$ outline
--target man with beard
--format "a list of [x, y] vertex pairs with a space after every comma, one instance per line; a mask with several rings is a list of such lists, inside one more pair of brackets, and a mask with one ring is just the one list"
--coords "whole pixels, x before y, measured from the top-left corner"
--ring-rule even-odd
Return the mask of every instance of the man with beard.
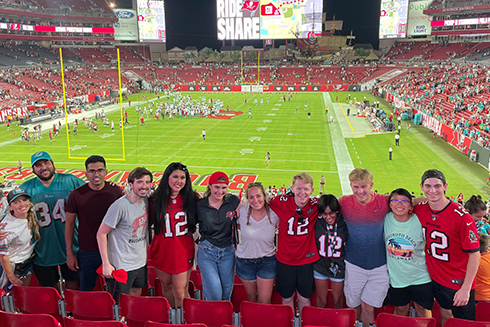
[[[60, 173], [56, 173], [54, 164], [49, 154], [44, 151], [40, 151], [33, 154], [31, 158], [31, 163], [33, 172], [37, 177], [29, 180], [20, 185], [30, 196], [37, 216], [41, 238], [35, 247], [36, 257], [34, 263], [33, 269], [40, 285], [44, 286], [55, 287], [59, 280], [58, 267], [60, 265], [61, 273], [66, 282], [66, 288], [73, 289], [78, 289], [78, 276], [77, 272], [70, 270], [67, 265], [66, 249], [64, 236], [65, 232], [65, 223], [66, 217], [65, 208], [66, 202], [71, 191], [85, 183], [81, 179], [69, 174]], [[78, 244], [77, 233], [75, 233], [74, 244], [75, 251], [78, 251]]]

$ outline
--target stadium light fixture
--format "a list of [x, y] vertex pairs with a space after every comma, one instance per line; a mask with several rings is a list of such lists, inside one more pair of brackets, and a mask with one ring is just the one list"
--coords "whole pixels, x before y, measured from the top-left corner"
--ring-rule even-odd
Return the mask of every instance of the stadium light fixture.
[[112, 2], [109, 4], [111, 8], [115, 8], [116, 6], [117, 5], [113, 2]]

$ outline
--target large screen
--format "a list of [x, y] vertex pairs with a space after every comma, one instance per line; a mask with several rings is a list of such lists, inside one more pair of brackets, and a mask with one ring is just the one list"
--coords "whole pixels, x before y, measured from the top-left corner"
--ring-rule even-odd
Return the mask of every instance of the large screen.
[[155, 1], [157, 0], [137, 0], [138, 21], [139, 39], [140, 42], [166, 42], [165, 16], [164, 7], [164, 0]]
[[114, 9], [114, 12], [118, 19], [118, 22], [114, 24], [114, 31], [115, 29], [114, 37], [116, 41], [138, 41], [138, 24], [136, 12], [135, 10], [125, 9]]
[[430, 35], [431, 31], [431, 17], [423, 14], [423, 10], [433, 1], [431, 0], [422, 0], [424, 1], [411, 2], [409, 6], [407, 34], [409, 37], [414, 36], [425, 36]]
[[405, 38], [406, 36], [407, 23], [408, 11], [408, 0], [381, 0], [380, 19], [379, 39], [396, 38]]
[[323, 0], [217, 0], [217, 31], [219, 40], [238, 40], [261, 39], [284, 39], [309, 38], [321, 35], [322, 29], [322, 22]]

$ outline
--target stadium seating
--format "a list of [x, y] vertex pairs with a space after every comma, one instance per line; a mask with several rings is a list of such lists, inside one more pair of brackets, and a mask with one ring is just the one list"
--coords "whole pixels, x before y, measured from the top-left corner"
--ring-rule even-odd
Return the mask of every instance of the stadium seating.
[[245, 301], [241, 303], [240, 314], [240, 323], [242, 327], [268, 327], [272, 326], [279, 327], [292, 327], [294, 317], [292, 308], [288, 305], [276, 304], [262, 304]]
[[23, 314], [11, 313], [0, 311], [0, 326], [17, 327], [27, 327], [25, 326], [34, 327], [61, 327], [61, 325], [53, 316], [46, 314]]
[[120, 315], [125, 318], [126, 324], [130, 327], [143, 327], [146, 321], [152, 321], [169, 323], [169, 311], [170, 307], [166, 298], [162, 297], [136, 296], [121, 294], [119, 299]]
[[185, 298], [183, 304], [183, 318], [185, 323], [203, 323], [210, 327], [219, 327], [224, 324], [232, 324], [233, 320], [233, 306], [231, 302], [227, 301], [207, 301]]
[[64, 327], [122, 327], [126, 326], [123, 322], [114, 320], [98, 321], [93, 321], [81, 320], [68, 317], [65, 317], [64, 323], [65, 321]]
[[490, 327], [490, 322], [473, 321], [455, 318], [449, 318], [445, 323], [443, 327]]
[[341, 309], [319, 308], [308, 306], [303, 308], [301, 316], [302, 322], [302, 326], [309, 325], [317, 325], [340, 326], [351, 326], [355, 325], [356, 319], [356, 312], [352, 309]]
[[66, 289], [64, 293], [65, 297], [66, 311], [72, 314], [74, 318], [82, 320], [114, 320], [113, 307], [115, 303], [110, 293], [106, 292], [94, 291], [89, 292], [85, 291], [78, 291]]
[[436, 320], [433, 318], [411, 317], [407, 317], [391, 314], [386, 313], [382, 313], [377, 316], [376, 323], [376, 327], [390, 327], [394, 326], [399, 327], [436, 327]]
[[248, 299], [248, 295], [243, 284], [238, 284], [234, 283], [233, 291], [231, 297], [231, 301], [233, 305], [233, 312], [240, 312], [240, 306], [243, 301], [247, 301]]
[[[145, 327], [208, 327], [204, 324], [199, 323], [183, 324], [179, 324], [161, 323], [149, 321], [148, 320], [145, 324]], [[230, 325], [228, 326], [232, 326], [234, 325]], [[222, 325], [225, 326], [227, 325]]]
[[56, 318], [60, 323], [64, 320], [61, 312], [60, 314], [60, 300], [62, 299], [56, 288], [48, 287], [24, 286], [13, 286], [13, 290], [14, 306], [16, 310], [26, 314], [49, 314]]
[[485, 321], [490, 322], [490, 302], [480, 302], [476, 304], [476, 320], [479, 321]]

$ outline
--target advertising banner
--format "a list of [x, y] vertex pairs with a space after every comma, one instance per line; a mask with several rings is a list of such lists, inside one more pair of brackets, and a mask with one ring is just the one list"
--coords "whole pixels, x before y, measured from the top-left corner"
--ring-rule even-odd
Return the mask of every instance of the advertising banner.
[[414, 36], [425, 36], [430, 35], [431, 31], [431, 17], [423, 14], [423, 10], [428, 7], [432, 0], [425, 0], [421, 1], [413, 2], [409, 5], [407, 34], [409, 37]]
[[114, 12], [118, 18], [118, 22], [114, 24], [114, 37], [116, 41], [138, 41], [138, 22], [136, 12], [135, 10], [127, 9], [114, 9]]

